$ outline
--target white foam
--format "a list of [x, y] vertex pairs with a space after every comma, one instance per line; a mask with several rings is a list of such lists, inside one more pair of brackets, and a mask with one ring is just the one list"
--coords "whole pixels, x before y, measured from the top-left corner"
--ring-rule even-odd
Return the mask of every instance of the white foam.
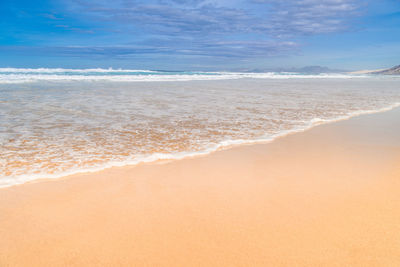
[[0, 68], [0, 73], [55, 73], [67, 73], [65, 72], [72, 73], [125, 73], [139, 72], [146, 73], [154, 73], [158, 71], [147, 70], [125, 69], [117, 69], [109, 68], [105, 69], [101, 68], [81, 69], [74, 69], [54, 68]]
[[315, 75], [307, 75], [296, 73], [277, 73], [273, 72], [263, 73], [218, 72], [163, 72], [147, 70], [113, 69], [103, 69], [99, 68], [93, 69], [84, 69], [40, 68], [36, 69], [28, 68], [0, 68], [0, 83], [6, 84], [27, 83], [43, 81], [86, 81], [90, 82], [99, 81], [122, 82], [134, 82], [175, 81], [215, 80], [244, 79], [242, 78], [265, 79], [348, 79], [369, 77], [366, 75], [334, 74], [336, 73], [328, 74], [324, 73]]
[[346, 115], [337, 117], [332, 119], [327, 119], [313, 118], [303, 127], [299, 127], [289, 130], [284, 130], [272, 135], [266, 135], [256, 139], [248, 139], [225, 140], [216, 145], [210, 146], [204, 150], [191, 152], [167, 153], [156, 153], [149, 155], [140, 155], [134, 158], [122, 161], [111, 161], [103, 165], [90, 168], [76, 169], [56, 174], [42, 175], [44, 174], [32, 175], [21, 175], [17, 177], [0, 177], [0, 188], [8, 187], [22, 184], [36, 180], [45, 179], [54, 179], [76, 174], [96, 172], [114, 167], [119, 167], [136, 165], [142, 163], [147, 163], [156, 162], [162, 160], [180, 160], [186, 158], [207, 155], [219, 150], [241, 145], [266, 143], [271, 142], [278, 138], [291, 134], [308, 130], [318, 125], [340, 121], [349, 119], [360, 115], [378, 113], [388, 111], [398, 107], [400, 107], [400, 103], [396, 103], [383, 108], [372, 110], [361, 110], [352, 112]]

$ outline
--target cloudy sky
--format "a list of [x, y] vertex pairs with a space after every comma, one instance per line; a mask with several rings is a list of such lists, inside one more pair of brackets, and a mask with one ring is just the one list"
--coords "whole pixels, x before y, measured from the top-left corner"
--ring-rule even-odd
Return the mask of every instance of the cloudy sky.
[[262, 69], [319, 65], [349, 70], [382, 68], [400, 64], [400, 0], [215, 0], [26, 0], [0, 0], [0, 67], [64, 67], [75, 68], [100, 67], [183, 70], [207, 70]]

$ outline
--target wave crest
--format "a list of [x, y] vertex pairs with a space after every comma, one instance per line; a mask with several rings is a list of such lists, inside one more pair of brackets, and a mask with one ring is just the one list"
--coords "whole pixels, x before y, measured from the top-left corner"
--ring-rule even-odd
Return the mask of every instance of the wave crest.
[[282, 73], [272, 72], [261, 73], [227, 72], [208, 72], [186, 71], [179, 72], [147, 70], [121, 69], [104, 69], [100, 68], [88, 69], [74, 69], [52, 68], [39, 68], [35, 69], [29, 68], [0, 68], [0, 83], [6, 84], [11, 83], [27, 83], [45, 81], [91, 81], [132, 82], [176, 81], [212, 80], [224, 80], [248, 78], [261, 79], [291, 79], [295, 78], [300, 79], [329, 78], [343, 79], [367, 77], [365, 75], [355, 75], [335, 73], [308, 74], [281, 72]]

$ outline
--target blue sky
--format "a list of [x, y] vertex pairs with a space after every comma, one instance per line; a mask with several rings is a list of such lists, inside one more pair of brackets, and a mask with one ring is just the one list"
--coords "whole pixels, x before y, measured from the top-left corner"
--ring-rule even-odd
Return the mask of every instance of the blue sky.
[[105, 67], [146, 69], [191, 70], [210, 70], [261, 69], [318, 65], [350, 70], [383, 68], [400, 64], [400, 0], [228, 0], [51, 0], [0, 0], [0, 67], [57, 67], [80, 68]]

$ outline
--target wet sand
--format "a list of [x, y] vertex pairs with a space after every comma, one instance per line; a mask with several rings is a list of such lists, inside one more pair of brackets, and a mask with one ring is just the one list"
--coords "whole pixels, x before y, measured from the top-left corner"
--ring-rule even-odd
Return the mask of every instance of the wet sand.
[[268, 144], [242, 146], [200, 157], [174, 161], [163, 164], [145, 164], [133, 167], [116, 168], [96, 173], [68, 177], [0, 189], [0, 266], [390, 266], [400, 266], [400, 108], [388, 112], [362, 116], [345, 121], [318, 126], [308, 131], [287, 136]]

